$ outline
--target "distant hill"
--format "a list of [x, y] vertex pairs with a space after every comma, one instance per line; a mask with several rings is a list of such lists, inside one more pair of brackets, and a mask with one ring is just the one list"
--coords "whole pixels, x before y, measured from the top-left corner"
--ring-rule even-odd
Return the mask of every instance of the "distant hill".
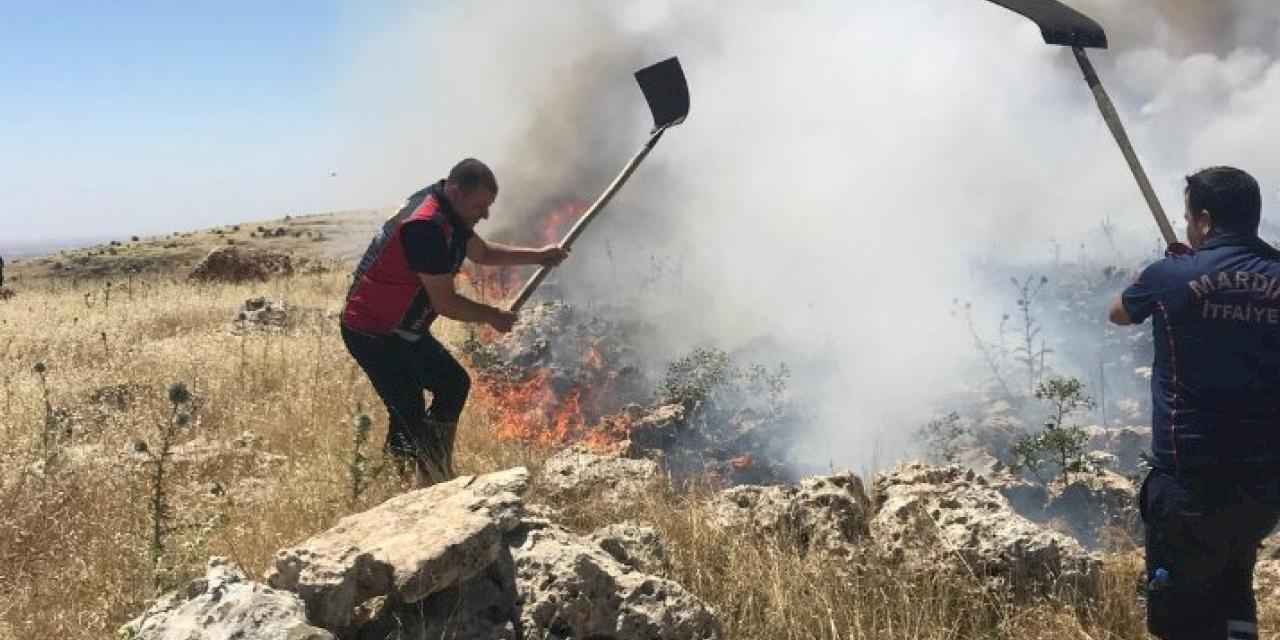
[[219, 246], [234, 245], [252, 249], [258, 248], [287, 253], [299, 260], [352, 260], [362, 251], [379, 224], [391, 212], [387, 210], [359, 210], [277, 218], [160, 235], [130, 236], [106, 239], [17, 244], [0, 248], [0, 255], [6, 259], [6, 274], [18, 281], [26, 279], [115, 277], [131, 273], [161, 273], [184, 274], [212, 249]]

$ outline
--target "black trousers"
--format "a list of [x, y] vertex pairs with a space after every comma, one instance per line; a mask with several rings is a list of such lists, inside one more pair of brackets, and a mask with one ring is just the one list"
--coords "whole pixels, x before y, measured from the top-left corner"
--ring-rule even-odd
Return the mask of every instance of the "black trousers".
[[[417, 341], [409, 341], [397, 335], [377, 336], [357, 332], [342, 326], [341, 333], [346, 347], [367, 376], [386, 407], [389, 417], [386, 451], [393, 454], [409, 455], [422, 451], [452, 451], [454, 429], [467, 399], [471, 383], [469, 374], [437, 339], [428, 334]], [[424, 389], [432, 393], [432, 402], [428, 409], [423, 396]]]
[[1153, 635], [1166, 640], [1225, 638], [1244, 640], [1256, 638], [1257, 607], [1253, 590], [1253, 575], [1260, 543], [1280, 522], [1280, 470], [1268, 470], [1255, 473], [1179, 474], [1155, 469], [1148, 474], [1137, 498], [1145, 527], [1148, 610], [1148, 628]]

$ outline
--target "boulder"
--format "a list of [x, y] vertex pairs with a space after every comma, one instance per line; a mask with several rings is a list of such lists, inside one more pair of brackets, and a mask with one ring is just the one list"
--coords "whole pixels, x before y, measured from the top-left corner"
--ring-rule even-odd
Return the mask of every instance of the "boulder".
[[238, 311], [232, 323], [232, 332], [238, 334], [256, 330], [271, 330], [288, 328], [290, 321], [290, 309], [286, 302], [258, 296], [246, 300]]
[[507, 534], [497, 559], [484, 572], [412, 605], [394, 604], [385, 607], [354, 636], [359, 640], [461, 640], [475, 638], [510, 640], [563, 640], [586, 638], [620, 640], [681, 639], [711, 640], [721, 637], [721, 628], [712, 611], [678, 584], [635, 569], [615, 559], [596, 544], [596, 538], [577, 535], [542, 519], [532, 518]]
[[583, 445], [576, 445], [558, 453], [544, 462], [538, 481], [554, 498], [569, 499], [587, 494], [599, 494], [603, 499], [614, 502], [623, 502], [637, 499], [647, 491], [653, 481], [659, 477], [659, 467], [654, 461], [615, 457], [595, 454]]
[[480, 476], [467, 476], [395, 497], [370, 510], [341, 519], [336, 526], [289, 549], [278, 552], [268, 581], [273, 587], [294, 591], [306, 602], [309, 617], [315, 624], [341, 632], [351, 627], [355, 606], [384, 595], [399, 603], [413, 604], [482, 573], [498, 558], [503, 534], [519, 525], [523, 507], [520, 496], [528, 487], [528, 473], [523, 467]]
[[[648, 410], [635, 411], [635, 417], [629, 426], [628, 457], [645, 457], [643, 451], [653, 449], [665, 449], [675, 444], [684, 425], [686, 414], [685, 406], [677, 403], [658, 406]], [[635, 405], [625, 408], [630, 409]]]
[[1020, 595], [1046, 594], [1062, 585], [1092, 593], [1099, 573], [1100, 559], [1090, 555], [1070, 536], [1043, 528], [1014, 512], [1007, 500], [982, 477], [959, 466], [936, 467], [910, 462], [878, 476], [874, 485], [879, 510], [869, 525], [872, 539], [888, 559], [932, 573], [942, 569], [972, 575], [987, 584]]
[[486, 640], [519, 640], [523, 637], [518, 633], [519, 613], [514, 563], [509, 550], [504, 544], [496, 561], [477, 576], [429, 596], [421, 601], [413, 604], [395, 603], [381, 597], [364, 612], [369, 618], [351, 637], [357, 640], [468, 640], [482, 638]]
[[141, 615], [123, 626], [119, 636], [139, 640], [221, 640], [227, 638], [241, 638], [259, 640], [333, 640], [334, 636], [327, 631], [308, 625], [304, 604], [295, 594], [276, 590], [248, 580], [243, 573], [223, 558], [210, 558], [205, 576], [192, 581], [187, 587], [164, 595]]
[[868, 535], [872, 509], [860, 478], [852, 473], [843, 473], [830, 476], [806, 478], [799, 485], [773, 486], [742, 485], [725, 490], [716, 495], [710, 506], [714, 519], [720, 526], [746, 529], [783, 538], [806, 550], [815, 549], [842, 556], [848, 556], [855, 545], [863, 541]]
[[606, 525], [591, 534], [592, 541], [617, 561], [622, 564], [639, 571], [651, 573], [661, 573], [666, 569], [667, 557], [660, 535], [654, 528], [631, 522]]
[[1084, 429], [1088, 436], [1087, 449], [1104, 452], [1115, 456], [1115, 462], [1112, 469], [1118, 473], [1126, 475], [1137, 474], [1143, 454], [1149, 451], [1151, 439], [1151, 428], [1131, 426], [1118, 428], [1110, 428], [1091, 426]]
[[1044, 509], [1045, 520], [1061, 522], [1075, 538], [1087, 547], [1095, 548], [1106, 542], [1108, 532], [1125, 536], [1134, 542], [1140, 539], [1141, 529], [1136, 500], [1137, 488], [1130, 479], [1108, 470], [1094, 474], [1071, 474], [1068, 484], [1052, 483]]
[[635, 570], [616, 560], [588, 538], [549, 524], [531, 524], [514, 531], [506, 537], [514, 563], [516, 584], [520, 599], [520, 627], [524, 638], [567, 640], [574, 638], [607, 638], [615, 640], [669, 639], [710, 640], [722, 637], [721, 627], [712, 610], [677, 583]]
[[275, 275], [290, 275], [293, 270], [289, 255], [262, 251], [252, 251], [233, 246], [220, 246], [210, 251], [193, 269], [187, 277], [191, 280], [205, 282], [237, 283], [251, 281], [264, 281]]

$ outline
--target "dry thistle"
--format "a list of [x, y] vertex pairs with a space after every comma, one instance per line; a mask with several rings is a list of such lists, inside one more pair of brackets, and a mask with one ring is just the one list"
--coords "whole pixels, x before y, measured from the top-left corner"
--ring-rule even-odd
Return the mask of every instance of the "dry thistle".
[[55, 422], [51, 404], [47, 378], [48, 366], [42, 361], [37, 361], [33, 367], [33, 371], [38, 375], [44, 403], [45, 415], [43, 428], [41, 432], [41, 445], [43, 457], [46, 465], [51, 462], [56, 453], [55, 447], [56, 443]]
[[174, 382], [167, 387], [167, 397], [172, 406], [171, 418], [161, 426], [158, 451], [148, 451], [149, 462], [152, 467], [150, 476], [152, 493], [150, 502], [152, 522], [150, 548], [154, 579], [158, 587], [160, 579], [159, 564], [164, 555], [166, 538], [173, 529], [171, 522], [173, 516], [169, 499], [167, 467], [179, 430], [190, 424], [192, 417], [190, 411], [183, 406], [190, 402], [192, 396], [187, 386], [181, 382]]
[[353, 450], [349, 470], [351, 486], [350, 502], [354, 506], [363, 492], [367, 489], [369, 483], [370, 471], [368, 467], [368, 458], [364, 450], [367, 443], [372, 421], [368, 415], [362, 412], [356, 415], [352, 420], [353, 436]]
[[190, 401], [191, 395], [186, 385], [181, 382], [176, 382], [169, 385], [167, 391], [169, 402], [175, 405], [184, 404]]

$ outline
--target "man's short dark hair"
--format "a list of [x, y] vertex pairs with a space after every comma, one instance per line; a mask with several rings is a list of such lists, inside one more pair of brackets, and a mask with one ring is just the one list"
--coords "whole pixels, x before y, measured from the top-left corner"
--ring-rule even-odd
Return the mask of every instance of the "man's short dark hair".
[[1261, 206], [1261, 194], [1258, 182], [1246, 172], [1232, 167], [1220, 166], [1201, 170], [1186, 178], [1186, 192], [1191, 213], [1198, 215], [1202, 210], [1211, 213], [1214, 225], [1224, 231], [1256, 235], [1260, 224]]
[[455, 184], [464, 192], [469, 193], [478, 188], [482, 187], [496, 194], [498, 190], [496, 178], [492, 170], [482, 162], [473, 158], [467, 158], [456, 164], [451, 170], [447, 179], [448, 183]]

